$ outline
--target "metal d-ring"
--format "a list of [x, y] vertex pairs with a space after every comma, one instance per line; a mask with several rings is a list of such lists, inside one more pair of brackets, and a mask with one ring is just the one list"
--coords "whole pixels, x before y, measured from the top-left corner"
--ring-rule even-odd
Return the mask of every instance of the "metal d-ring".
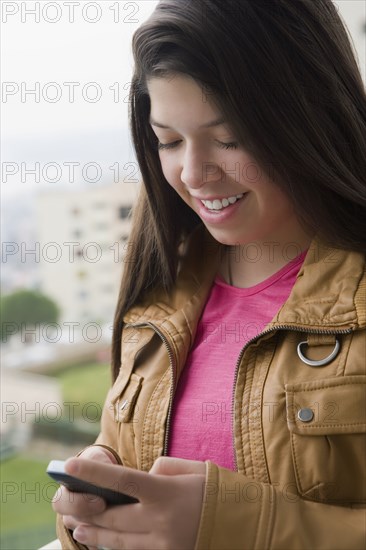
[[303, 341], [298, 344], [297, 348], [297, 352], [300, 359], [306, 364], [310, 366], [318, 367], [319, 366], [323, 366], [331, 362], [337, 355], [340, 349], [340, 345], [338, 339], [336, 339], [334, 348], [330, 354], [323, 359], [319, 360], [311, 360], [305, 357], [302, 352], [301, 348], [304, 344], [307, 345], [307, 341]]

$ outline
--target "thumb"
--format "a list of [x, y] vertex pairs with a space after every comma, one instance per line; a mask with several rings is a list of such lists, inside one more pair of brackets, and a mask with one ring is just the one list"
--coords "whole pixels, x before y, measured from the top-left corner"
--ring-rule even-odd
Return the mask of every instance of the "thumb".
[[201, 474], [205, 475], [206, 471], [206, 465], [204, 462], [171, 457], [159, 457], [154, 463], [149, 473], [159, 475], [170, 475], [193, 474]]
[[84, 459], [84, 458], [97, 461], [103, 463], [111, 464], [116, 464], [116, 459], [113, 454], [103, 447], [97, 445], [93, 445], [88, 447], [84, 450], [78, 456]]

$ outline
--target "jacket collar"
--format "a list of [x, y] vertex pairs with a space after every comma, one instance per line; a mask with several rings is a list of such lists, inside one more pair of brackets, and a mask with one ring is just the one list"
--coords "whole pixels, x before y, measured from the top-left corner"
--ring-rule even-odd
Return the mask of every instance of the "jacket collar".
[[311, 244], [292, 290], [291, 294], [270, 325], [274, 327], [279, 324], [297, 325], [304, 328], [336, 330], [365, 328], [366, 324], [365, 285], [365, 258], [363, 254], [325, 246], [319, 239], [315, 238]]
[[[285, 325], [300, 330], [326, 330], [336, 332], [340, 330], [353, 330], [366, 327], [366, 312], [365, 299], [366, 281], [364, 276], [365, 258], [361, 253], [352, 252], [326, 247], [315, 237], [310, 246], [293, 288], [289, 297], [276, 316], [267, 327], [275, 329]], [[199, 320], [208, 297], [224, 247], [214, 239], [202, 225], [191, 232], [182, 255], [181, 264], [176, 286], [169, 295], [165, 293], [156, 293], [141, 305], [133, 307], [125, 317], [125, 322], [142, 324], [147, 323], [153, 324], [172, 342], [178, 361], [184, 362], [195, 336]]]

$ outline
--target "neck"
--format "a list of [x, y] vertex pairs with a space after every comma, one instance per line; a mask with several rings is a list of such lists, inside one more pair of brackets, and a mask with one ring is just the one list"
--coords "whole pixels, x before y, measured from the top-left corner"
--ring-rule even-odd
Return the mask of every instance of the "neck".
[[283, 246], [278, 242], [254, 242], [243, 245], [240, 244], [227, 247], [221, 264], [220, 273], [228, 284], [241, 288], [248, 288], [260, 283], [278, 271], [299, 255], [309, 247], [312, 238], [307, 235], [303, 239], [291, 242], [287, 241]]

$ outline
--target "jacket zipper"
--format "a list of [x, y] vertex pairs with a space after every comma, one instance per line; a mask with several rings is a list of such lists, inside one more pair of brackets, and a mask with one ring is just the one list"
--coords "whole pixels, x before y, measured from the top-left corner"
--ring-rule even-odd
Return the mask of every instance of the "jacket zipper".
[[329, 334], [333, 335], [340, 334], [350, 334], [354, 329], [332, 330], [323, 329], [323, 330], [299, 328], [289, 325], [279, 325], [277, 327], [265, 330], [248, 341], [241, 350], [236, 364], [234, 375], [234, 382], [233, 387], [231, 408], [232, 412], [232, 423], [233, 445], [234, 461], [235, 471], [238, 471], [237, 458], [235, 446], [235, 394], [237, 378], [240, 364], [244, 353], [248, 346], [256, 341], [263, 336], [279, 330], [292, 330], [296, 332], [300, 332], [316, 334]]
[[172, 383], [170, 391], [169, 405], [166, 423], [166, 427], [164, 439], [163, 452], [163, 456], [166, 456], [168, 448], [168, 439], [171, 416], [175, 384], [176, 384], [176, 365], [175, 356], [172, 348], [168, 339], [165, 335], [155, 324], [148, 322], [142, 323], [132, 324], [130, 323], [125, 325], [126, 327], [141, 328], [148, 327], [153, 329], [158, 335], [161, 339], [165, 345], [168, 353], [171, 371], [172, 373]]
[[[235, 443], [235, 392], [238, 372], [241, 360], [246, 349], [253, 343], [263, 336], [281, 330], [291, 330], [296, 332], [300, 332], [316, 334], [350, 334], [354, 329], [332, 330], [321, 330], [295, 327], [291, 325], [279, 325], [277, 327], [265, 330], [248, 341], [241, 350], [235, 366], [234, 379], [231, 407], [232, 413], [232, 426], [234, 462], [235, 470], [238, 471]], [[166, 456], [168, 447], [168, 440], [173, 401], [174, 391], [176, 380], [176, 365], [174, 353], [168, 339], [160, 329], [154, 324], [149, 322], [133, 324], [131, 323], [125, 325], [126, 327], [137, 328], [141, 328], [148, 327], [153, 329], [161, 339], [165, 345], [168, 353], [172, 377], [172, 383], [170, 391], [170, 395], [163, 449], [163, 456]]]

